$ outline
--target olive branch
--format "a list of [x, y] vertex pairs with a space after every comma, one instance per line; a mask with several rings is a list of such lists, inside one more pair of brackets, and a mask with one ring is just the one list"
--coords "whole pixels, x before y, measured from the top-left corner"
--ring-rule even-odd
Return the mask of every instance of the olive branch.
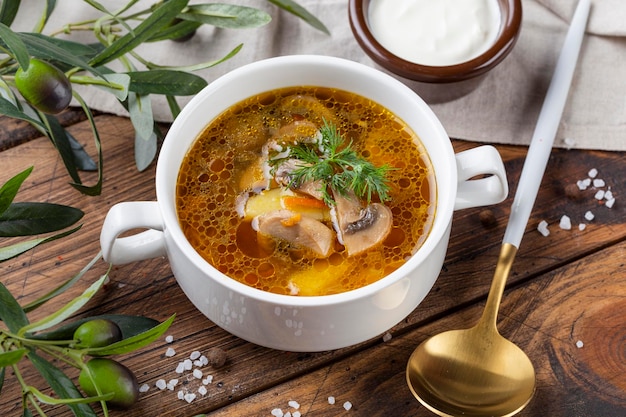
[[[22, 389], [23, 415], [32, 415], [31, 408], [40, 416], [46, 416], [43, 404], [68, 406], [77, 417], [93, 417], [97, 415], [89, 403], [100, 402], [104, 415], [108, 415], [107, 401], [113, 400], [113, 393], [104, 391], [97, 383], [104, 378], [110, 379], [113, 375], [97, 375], [101, 370], [90, 371], [91, 357], [103, 358], [109, 372], [126, 368], [110, 356], [135, 351], [158, 339], [172, 324], [174, 316], [161, 323], [151, 318], [125, 315], [107, 315], [84, 318], [72, 321], [67, 321], [96, 295], [108, 277], [108, 271], [93, 283], [81, 294], [63, 305], [54, 312], [31, 323], [27, 315], [62, 294], [82, 278], [102, 257], [98, 254], [76, 274], [37, 299], [21, 306], [5, 285], [0, 282], [0, 374], [0, 394], [4, 384], [7, 369], [11, 369]], [[69, 235], [81, 228], [75, 224], [84, 216], [82, 211], [72, 207], [50, 203], [26, 202], [13, 202], [19, 190], [32, 171], [31, 167], [14, 176], [0, 187], [0, 238], [33, 236], [43, 234], [48, 235], [0, 247], [0, 263], [12, 259], [38, 246]], [[20, 366], [22, 360], [29, 360], [57, 396], [44, 394], [26, 381]], [[81, 370], [81, 374], [87, 374], [91, 379], [87, 387], [80, 385], [88, 395], [84, 395], [69, 377], [52, 362], [57, 361]], [[120, 330], [114, 338], [103, 334], [102, 322]], [[86, 340], [78, 340], [78, 334], [92, 336], [99, 339], [97, 344]], [[121, 378], [134, 378], [131, 371], [127, 371]], [[91, 386], [97, 387], [94, 393], [87, 393]], [[134, 392], [128, 392], [129, 398], [133, 399]], [[79, 332], [80, 328], [88, 330]]]
[[[135, 131], [134, 149], [136, 165], [139, 171], [146, 169], [155, 158], [159, 141], [164, 137], [153, 117], [150, 96], [161, 95], [165, 97], [173, 119], [181, 112], [176, 97], [194, 95], [207, 85], [206, 81], [192, 72], [215, 66], [229, 59], [238, 53], [244, 45], [237, 45], [223, 57], [189, 66], [160, 65], [143, 58], [135, 48], [144, 43], [180, 41], [190, 38], [201, 25], [208, 25], [226, 29], [257, 28], [270, 22], [271, 18], [267, 13], [251, 7], [212, 3], [188, 5], [188, 0], [162, 0], [143, 10], [133, 10], [138, 0], [131, 0], [119, 10], [110, 11], [101, 3], [94, 0], [82, 0], [101, 14], [99, 18], [81, 22], [69, 23], [49, 35], [42, 34], [57, 2], [53, 0], [42, 1], [42, 15], [32, 32], [15, 32], [11, 28], [20, 6], [21, 0], [5, 1], [0, 2], [0, 50], [5, 56], [0, 55], [0, 114], [26, 121], [51, 140], [60, 155], [71, 180], [70, 184], [85, 195], [97, 195], [101, 193], [103, 181], [101, 139], [91, 110], [73, 86], [80, 85], [97, 88], [113, 95], [128, 112]], [[23, 85], [31, 85], [38, 74], [30, 76], [28, 71], [34, 59], [60, 71], [62, 77], [67, 77], [70, 87], [59, 93], [72, 96], [84, 112], [90, 124], [97, 152], [97, 161], [93, 160], [73, 136], [64, 127], [55, 114], [63, 109], [56, 108], [58, 98], [47, 96], [45, 81], [34, 92], [20, 86], [20, 79], [25, 78]], [[318, 19], [292, 0], [267, 0], [272, 4], [296, 16], [317, 29], [327, 33], [327, 29]], [[72, 33], [78, 31], [91, 31], [97, 40], [95, 44], [86, 44], [58, 38], [56, 35]], [[96, 184], [85, 185], [79, 171], [98, 171]], [[109, 66], [114, 61], [122, 66], [123, 70], [115, 71]]]

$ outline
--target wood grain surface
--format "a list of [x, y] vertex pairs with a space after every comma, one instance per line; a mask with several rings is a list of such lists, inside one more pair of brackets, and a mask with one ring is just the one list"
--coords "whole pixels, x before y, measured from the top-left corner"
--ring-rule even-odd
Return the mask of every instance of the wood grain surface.
[[[497, 146], [505, 162], [511, 191], [507, 201], [489, 208], [495, 224], [481, 221], [481, 208], [455, 212], [450, 244], [441, 275], [427, 298], [407, 318], [383, 335], [356, 346], [334, 351], [307, 354], [277, 351], [253, 345], [225, 332], [199, 313], [180, 290], [165, 259], [154, 259], [113, 268], [107, 288], [86, 306], [79, 316], [109, 313], [146, 315], [162, 321], [174, 313], [178, 316], [168, 333], [175, 338], [171, 345], [161, 340], [139, 351], [119, 358], [150, 388], [130, 411], [112, 411], [111, 416], [194, 416], [203, 412], [211, 416], [270, 416], [275, 407], [293, 413], [296, 400], [301, 416], [432, 416], [418, 403], [405, 385], [405, 364], [415, 346], [428, 336], [448, 329], [469, 327], [478, 319], [488, 290], [512, 199], [527, 150], [523, 147]], [[626, 242], [625, 176], [624, 153], [566, 150], [554, 150], [509, 280], [500, 313], [499, 331], [527, 351], [537, 370], [537, 393], [521, 416], [626, 416]], [[101, 196], [87, 198], [71, 188], [63, 166], [49, 140], [37, 136], [28, 125], [0, 117], [0, 183], [33, 164], [34, 168], [15, 201], [46, 201], [76, 206], [84, 211], [83, 228], [69, 238], [52, 242], [0, 265], [0, 279], [22, 304], [41, 296], [77, 272], [99, 252], [99, 231], [107, 210], [118, 201], [155, 200], [154, 181], [155, 163], [143, 172], [136, 171], [132, 149], [134, 132], [128, 119], [100, 114], [97, 121], [103, 141], [105, 186]], [[203, 382], [187, 374], [176, 375], [175, 366], [196, 350], [206, 354], [218, 348], [228, 357], [224, 367], [205, 367], [203, 377], [212, 376], [205, 396], [199, 394], [191, 404], [177, 398], [179, 388], [194, 392]], [[594, 198], [595, 189], [580, 191], [573, 186], [594, 167], [617, 198], [611, 209]], [[102, 261], [72, 289], [28, 317], [34, 319], [52, 311], [82, 291], [107, 269]], [[21, 406], [19, 387], [9, 371], [0, 396], [0, 416], [20, 416]], [[88, 124], [72, 113], [66, 117], [72, 133], [92, 153], [94, 148]], [[24, 377], [48, 394], [43, 381], [25, 362]], [[180, 379], [175, 390], [155, 389], [156, 380]], [[545, 238], [535, 229], [541, 220], [548, 221], [551, 234]], [[572, 231], [557, 227], [563, 214], [572, 218]], [[453, 144], [457, 152], [479, 145], [454, 139]], [[48, 408], [50, 416], [71, 416], [67, 408]], [[596, 215], [591, 222], [583, 219], [587, 210]], [[165, 357], [167, 347], [175, 348], [175, 356]], [[85, 174], [85, 182], [95, 181], [95, 174]], [[588, 224], [584, 230], [577, 229], [580, 222]], [[352, 408], [344, 410], [344, 402], [349, 401]]]

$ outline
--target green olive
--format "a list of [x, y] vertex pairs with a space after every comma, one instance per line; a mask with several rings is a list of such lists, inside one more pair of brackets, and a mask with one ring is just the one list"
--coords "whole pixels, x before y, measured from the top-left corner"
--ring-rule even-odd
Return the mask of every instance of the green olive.
[[122, 340], [122, 333], [118, 325], [111, 320], [103, 319], [93, 319], [82, 324], [74, 331], [73, 339], [75, 340], [74, 347], [79, 348], [94, 348], [107, 346], [118, 341]]
[[98, 396], [97, 386], [101, 394], [115, 393], [113, 398], [107, 401], [107, 404], [113, 408], [119, 408], [124, 409], [128, 408], [134, 404], [138, 398], [139, 392], [137, 379], [129, 369], [115, 360], [107, 358], [93, 358], [86, 363], [85, 368], [82, 369], [79, 376], [79, 385], [88, 396]]
[[72, 86], [67, 76], [59, 69], [51, 64], [38, 59], [33, 58], [29, 61], [29, 65], [25, 72], [20, 66], [15, 74], [15, 83], [18, 90], [27, 102], [37, 109], [45, 113], [55, 114], [60, 112], [69, 106], [72, 98]]

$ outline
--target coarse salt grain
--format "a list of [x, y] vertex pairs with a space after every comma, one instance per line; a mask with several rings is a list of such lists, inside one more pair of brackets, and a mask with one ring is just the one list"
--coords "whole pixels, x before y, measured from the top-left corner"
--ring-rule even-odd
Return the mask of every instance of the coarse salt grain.
[[202, 379], [203, 375], [203, 373], [202, 371], [198, 369], [194, 369], [193, 372], [193, 376], [197, 379]]
[[292, 415], [290, 411], [287, 411], [284, 415], [284, 417], [292, 417]]
[[588, 171], [588, 176], [591, 178], [595, 178], [597, 176], [598, 172], [598, 170], [594, 168], [593, 168]]
[[352, 407], [352, 403], [350, 401], [346, 401], [343, 405], [343, 408], [347, 411], [351, 409]]
[[585, 230], [586, 226], [586, 224], [584, 223], [579, 223], [578, 229], [581, 231]]
[[204, 386], [200, 386], [198, 389], [198, 393], [199, 393], [203, 396], [205, 396], [206, 395], [208, 391], [206, 387]]
[[165, 356], [168, 357], [173, 357], [176, 353], [176, 352], [173, 348], [169, 347], [168, 347], [165, 353]]
[[611, 190], [610, 189], [606, 191], [604, 195], [605, 200], [609, 200], [613, 199], [613, 195]]
[[201, 354], [199, 351], [194, 351], [190, 354], [190, 358], [192, 361], [197, 359], [200, 358]]
[[542, 220], [538, 225], [537, 230], [544, 236], [548, 236], [550, 233], [548, 229], [548, 223], [544, 220]]
[[615, 198], [610, 198], [612, 199], [607, 200], [605, 204], [606, 207], [610, 209], [611, 208], [612, 208], [615, 202]]
[[298, 411], [296, 411], [292, 413], [292, 417], [301, 417], [301, 413]]
[[335, 397], [331, 396], [329, 396], [328, 399], [328, 403], [332, 405], [335, 404]]
[[185, 392], [183, 390], [179, 390], [177, 393], [177, 396], [179, 400], [183, 400], [184, 398]]
[[175, 372], [179, 374], [182, 374], [185, 370], [185, 364], [183, 362], [179, 362], [179, 363], [176, 368]]
[[300, 408], [300, 404], [296, 401], [292, 400], [288, 402], [288, 405], [296, 410]]
[[183, 362], [184, 366], [184, 370], [191, 370], [193, 366], [193, 364], [191, 360], [187, 359], [184, 361]]
[[202, 367], [203, 365], [201, 361], [199, 360], [195, 360], [193, 363], [194, 366], [197, 367]]
[[194, 393], [187, 393], [184, 395], [184, 399], [187, 403], [191, 403], [194, 399], [195, 401], [196, 395]]
[[213, 376], [208, 374], [206, 378], [202, 380], [202, 383], [205, 385], [211, 384], [213, 380]]
[[595, 216], [591, 211], [587, 211], [584, 216], [587, 221], [591, 221], [593, 220]]
[[576, 343], [576, 347], [578, 348], [582, 348], [584, 345], [582, 341], [580, 340], [579, 339]]
[[271, 411], [272, 416], [277, 417], [283, 417], [284, 415], [283, 411], [280, 409], [276, 408]]
[[158, 389], [163, 390], [166, 388], [166, 381], [163, 379], [158, 379], [155, 384]]
[[595, 199], [598, 200], [602, 200], [604, 197], [605, 191], [603, 190], [598, 190], [594, 196]]
[[384, 334], [383, 338], [383, 342], [387, 342], [391, 340], [392, 338], [392, 337], [391, 333], [388, 332]]
[[594, 179], [593, 182], [593, 186], [597, 188], [601, 188], [605, 186], [606, 185], [604, 180], [600, 179]]
[[149, 386], [148, 384], [144, 384], [139, 387], [139, 392], [143, 392], [142, 393], [149, 391]]
[[174, 339], [172, 335], [167, 335], [165, 339], [166, 343], [172, 343]]
[[571, 222], [570, 218], [566, 215], [563, 215], [560, 220], [559, 227], [564, 230], [571, 230]]
[[203, 355], [199, 358], [200, 363], [201, 361], [202, 366], [206, 366], [208, 363], [209, 362], [207, 357]]

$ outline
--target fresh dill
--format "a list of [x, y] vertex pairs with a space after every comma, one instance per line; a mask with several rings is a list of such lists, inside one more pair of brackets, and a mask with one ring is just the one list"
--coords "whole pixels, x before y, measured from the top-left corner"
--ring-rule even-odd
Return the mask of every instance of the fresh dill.
[[321, 193], [327, 205], [332, 206], [336, 204], [329, 189], [342, 195], [347, 195], [351, 190], [358, 198], [366, 200], [369, 205], [375, 195], [383, 202], [389, 200], [389, 187], [386, 176], [392, 168], [387, 165], [377, 167], [359, 155], [352, 147], [352, 142], [346, 144], [338, 129], [331, 123], [325, 120], [323, 125], [320, 129], [320, 138], [312, 142], [300, 142], [289, 146], [289, 155], [285, 158], [269, 159], [270, 166], [276, 167], [288, 159], [296, 159], [302, 162], [289, 174], [290, 180], [290, 186], [297, 187], [304, 183], [311, 181], [320, 181], [322, 185]]

